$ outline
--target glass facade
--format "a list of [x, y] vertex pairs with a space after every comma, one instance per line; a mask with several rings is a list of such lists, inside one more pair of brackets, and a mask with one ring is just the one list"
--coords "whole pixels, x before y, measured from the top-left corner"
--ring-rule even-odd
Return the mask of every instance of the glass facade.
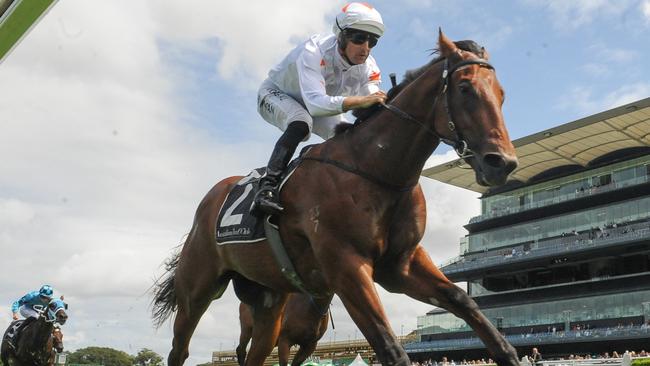
[[475, 234], [469, 235], [468, 240], [468, 246], [469, 252], [479, 252], [526, 242], [533, 242], [551, 237], [556, 237], [575, 231], [579, 233], [600, 227], [616, 224], [621, 224], [643, 220], [650, 218], [650, 196], [646, 197], [576, 212], [565, 215], [523, 223], [508, 227], [503, 227]]
[[489, 218], [501, 216], [529, 209], [541, 207], [582, 197], [592, 194], [650, 182], [650, 156], [642, 157], [600, 168], [527, 187], [482, 199], [482, 215], [471, 219], [470, 223]]
[[[486, 309], [481, 310], [493, 324], [500, 324], [503, 328], [552, 324], [568, 322], [583, 322], [604, 319], [613, 319], [636, 316], [648, 316], [648, 310], [650, 298], [650, 290], [612, 295], [605, 295], [540, 303], [528, 304], [506, 307]], [[417, 327], [422, 330], [426, 329], [425, 333], [429, 334], [472, 331], [470, 327], [461, 319], [450, 313], [443, 313], [420, 316], [417, 320]]]

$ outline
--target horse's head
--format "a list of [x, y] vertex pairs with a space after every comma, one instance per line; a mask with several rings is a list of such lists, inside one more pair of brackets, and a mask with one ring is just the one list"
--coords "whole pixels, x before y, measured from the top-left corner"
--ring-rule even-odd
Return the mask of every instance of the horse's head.
[[65, 324], [66, 320], [67, 320], [68, 316], [66, 312], [68, 306], [63, 300], [59, 299], [52, 299], [48, 305], [44, 315], [47, 321], [56, 322], [61, 325]]
[[63, 334], [60, 329], [59, 327], [55, 327], [52, 333], [53, 347], [56, 351], [57, 353], [61, 353], [64, 349], [63, 338]]
[[440, 31], [439, 36], [439, 51], [444, 60], [443, 83], [442, 90], [437, 99], [438, 106], [434, 129], [441, 135], [443, 141], [453, 145], [460, 157], [475, 170], [477, 183], [485, 186], [504, 185], [508, 176], [518, 165], [514, 149], [505, 126], [501, 108], [504, 101], [504, 92], [496, 76], [495, 70], [487, 61], [489, 57], [486, 50], [482, 48], [470, 52], [462, 50]]

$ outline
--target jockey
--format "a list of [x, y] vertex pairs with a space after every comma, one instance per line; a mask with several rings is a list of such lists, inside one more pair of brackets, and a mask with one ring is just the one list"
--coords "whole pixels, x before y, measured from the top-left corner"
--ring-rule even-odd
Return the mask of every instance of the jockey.
[[345, 6], [336, 17], [333, 27], [333, 34], [315, 35], [295, 48], [276, 66], [272, 69], [258, 91], [258, 112], [268, 122], [284, 131], [275, 146], [267, 166], [266, 173], [260, 180], [260, 186], [250, 210], [254, 215], [282, 213], [283, 207], [279, 204], [278, 189], [281, 176], [299, 143], [308, 139], [312, 131], [325, 140], [333, 136], [336, 124], [346, 121], [344, 113], [350, 110], [365, 108], [385, 101], [387, 95], [379, 89], [380, 71], [370, 52], [384, 32], [384, 24], [378, 11], [366, 3], [353, 2]]
[[53, 288], [49, 285], [43, 285], [39, 290], [30, 292], [14, 302], [11, 308], [14, 320], [19, 320], [18, 311], [23, 317], [28, 318], [33, 317], [38, 319], [39, 314], [33, 307], [36, 305], [41, 305], [44, 309], [47, 307], [53, 296]]

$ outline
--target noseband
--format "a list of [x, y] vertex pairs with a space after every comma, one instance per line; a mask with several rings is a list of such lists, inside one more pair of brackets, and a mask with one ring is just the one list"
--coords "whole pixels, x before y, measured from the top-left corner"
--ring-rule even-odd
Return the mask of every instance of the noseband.
[[475, 154], [468, 146], [460, 131], [456, 127], [453, 121], [451, 112], [449, 106], [449, 96], [448, 89], [449, 81], [454, 72], [463, 66], [472, 65], [478, 65], [495, 71], [493, 66], [485, 60], [480, 59], [465, 60], [453, 65], [450, 70], [448, 59], [444, 59], [444, 68], [442, 74], [443, 85], [441, 90], [434, 100], [434, 110], [441, 96], [445, 96], [443, 101], [448, 120], [448, 126], [450, 130], [454, 135], [454, 139], [452, 140], [445, 137], [435, 131], [435, 124], [432, 129], [424, 123], [413, 117], [392, 104], [382, 104], [385, 108], [403, 119], [419, 124], [427, 132], [449, 146], [453, 147], [458, 156], [462, 159], [470, 157]]

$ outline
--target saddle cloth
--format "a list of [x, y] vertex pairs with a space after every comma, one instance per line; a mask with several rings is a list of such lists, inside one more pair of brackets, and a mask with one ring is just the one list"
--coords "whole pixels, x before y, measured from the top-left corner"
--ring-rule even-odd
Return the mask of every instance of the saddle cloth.
[[[227, 196], [220, 210], [216, 224], [216, 239], [217, 245], [241, 243], [253, 243], [262, 241], [266, 239], [262, 218], [258, 218], [249, 212], [253, 201], [254, 196], [258, 189], [260, 178], [266, 173], [266, 167], [255, 169], [239, 181]], [[302, 160], [302, 156], [314, 145], [308, 145], [301, 150], [299, 157], [291, 161], [281, 178], [280, 191]]]
[[25, 326], [35, 320], [35, 318], [29, 318], [27, 319], [23, 319], [17, 320], [12, 322], [6, 331], [4, 337], [7, 342], [14, 348], [18, 341], [20, 336], [20, 332], [19, 329], [21, 329], [24, 323]]
[[260, 241], [265, 239], [263, 222], [249, 212], [251, 206], [253, 201], [254, 195], [258, 188], [260, 178], [264, 175], [266, 168], [259, 168], [252, 171], [238, 182], [227, 196], [220, 210], [218, 217], [216, 231], [216, 236], [217, 244], [234, 243], [251, 243]]

